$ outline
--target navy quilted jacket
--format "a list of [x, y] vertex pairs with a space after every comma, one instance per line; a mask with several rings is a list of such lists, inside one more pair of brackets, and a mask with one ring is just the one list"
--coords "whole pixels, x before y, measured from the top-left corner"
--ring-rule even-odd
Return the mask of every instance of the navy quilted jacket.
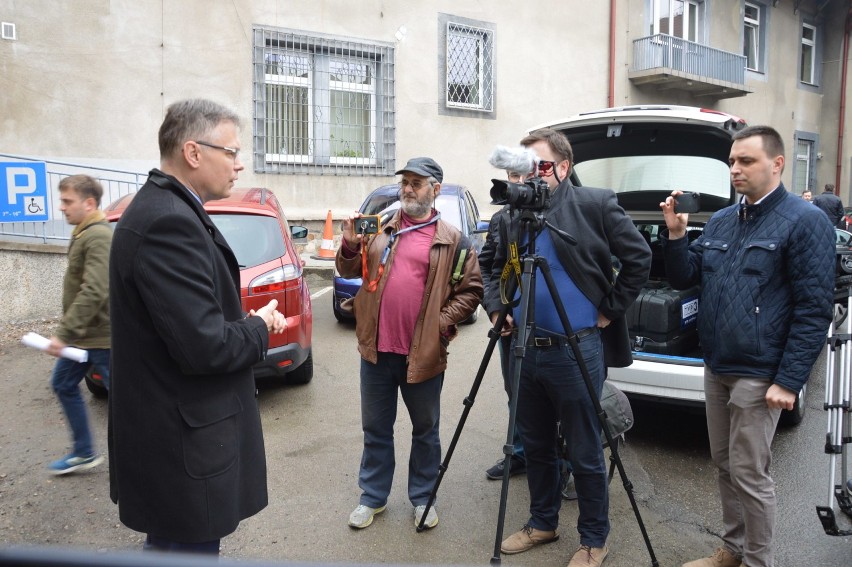
[[705, 227], [703, 234], [690, 245], [685, 238], [663, 241], [667, 273], [673, 288], [684, 289], [701, 282], [702, 287], [698, 320], [698, 330], [706, 365], [716, 374], [762, 377], [795, 392], [800, 391], [821, 351], [832, 316], [835, 252], [833, 229], [824, 214], [809, 203], [792, 195], [781, 185], [759, 204], [730, 206], [714, 214]]

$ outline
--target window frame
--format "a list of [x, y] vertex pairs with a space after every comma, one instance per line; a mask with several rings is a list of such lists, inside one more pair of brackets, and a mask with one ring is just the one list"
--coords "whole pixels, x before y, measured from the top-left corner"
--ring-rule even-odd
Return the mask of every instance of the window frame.
[[[743, 5], [743, 54], [746, 58], [746, 70], [755, 73], [763, 73], [765, 69], [766, 21], [767, 13], [766, 6], [758, 2], [746, 0]], [[746, 43], [750, 28], [753, 32], [754, 46], [754, 66], [749, 66], [749, 55], [746, 49]], [[751, 18], [746, 14], [749, 7], [754, 8], [757, 12], [757, 18]]]
[[[439, 78], [438, 85], [440, 102], [438, 106], [439, 115], [485, 119], [497, 119], [497, 84], [495, 54], [496, 38], [495, 24], [442, 13], [438, 15], [438, 44], [439, 48], [438, 59], [439, 64], [438, 68]], [[485, 100], [481, 105], [450, 101], [450, 46], [451, 28], [454, 26], [475, 32], [481, 35], [483, 48], [480, 54], [480, 74], [481, 85], [480, 90]]]
[[[803, 20], [800, 24], [799, 65], [799, 71], [798, 75], [799, 83], [806, 86], [814, 87], [818, 86], [817, 49], [820, 36], [818, 27], [814, 24]], [[806, 46], [809, 47], [810, 55], [810, 75], [807, 81], [804, 76], [805, 68], [804, 63]], [[806, 40], [805, 35], [805, 29], [809, 29], [813, 31], [813, 40]]]
[[[648, 0], [649, 4], [650, 23], [649, 28], [650, 35], [662, 34], [697, 43], [704, 43], [704, 31], [706, 20], [705, 4], [704, 0]], [[682, 26], [682, 33], [678, 35], [674, 33], [674, 13], [675, 5], [681, 1], [686, 9], [684, 21], [691, 23], [691, 15], [694, 14], [694, 37], [689, 37], [690, 25]], [[662, 20], [668, 20], [666, 30], [663, 29]], [[662, 14], [662, 7], [666, 8], [665, 15]], [[685, 29], [687, 38], [683, 36]]]
[[[365, 86], [361, 86], [357, 83], [342, 81], [337, 81], [329, 79], [329, 93], [335, 92], [333, 91], [370, 95], [370, 106], [369, 113], [374, 118], [368, 130], [369, 134], [369, 144], [373, 147], [375, 147], [377, 140], [376, 111], [377, 107], [376, 100], [377, 96], [375, 79], [376, 75], [376, 66], [374, 62], [370, 62], [366, 64], [372, 72], [373, 81], [370, 87]], [[375, 165], [375, 158], [365, 157], [337, 156], [331, 151], [329, 153], [330, 164]], [[329, 60], [336, 60], [333, 56]], [[336, 108], [330, 105], [330, 109]], [[334, 144], [330, 139], [330, 145]], [[333, 125], [330, 129], [334, 130]]]
[[[314, 139], [314, 124], [312, 120], [307, 123], [307, 134], [308, 146], [305, 153], [270, 153], [264, 150], [263, 154], [266, 162], [283, 163], [295, 163], [308, 164], [312, 163], [313, 151], [313, 145], [309, 142]], [[264, 73], [264, 85], [268, 87], [271, 85], [287, 87], [293, 87], [307, 90], [307, 99], [308, 109], [313, 108], [313, 96], [314, 92], [312, 82], [309, 77], [291, 77], [287, 75]], [[265, 56], [264, 63], [265, 67], [269, 65], [268, 60]], [[308, 68], [312, 68], [312, 63], [307, 61]], [[264, 133], [267, 125], [264, 120]], [[270, 91], [267, 87], [266, 92]]]
[[[389, 43], [327, 35], [313, 32], [266, 26], [254, 26], [254, 43], [253, 158], [255, 172], [289, 174], [330, 173], [336, 175], [392, 175], [395, 170], [395, 108], [394, 45]], [[289, 144], [286, 152], [266, 151], [270, 143], [281, 145], [288, 141], [303, 141], [306, 147], [298, 154]], [[291, 104], [303, 118], [305, 133], [287, 134], [300, 126], [285, 116]], [[351, 143], [359, 144], [360, 155], [339, 155], [349, 150], [334, 147]], [[287, 87], [304, 90], [297, 102], [288, 101]], [[347, 136], [342, 143], [335, 140], [335, 134], [348, 130], [356, 135], [351, 140]], [[270, 72], [270, 64], [277, 56], [282, 63], [282, 72]], [[350, 105], [333, 106], [340, 98], [349, 99]], [[282, 86], [279, 99], [272, 98], [271, 91]], [[290, 73], [285, 66], [299, 60]]]
[[[493, 50], [493, 38], [487, 30], [451, 22], [447, 22], [447, 45], [446, 49], [447, 65], [447, 72], [445, 76], [446, 91], [445, 104], [449, 107], [488, 111], [492, 110], [493, 105], [491, 97], [493, 90], [493, 64], [489, 61], [488, 52]], [[451, 61], [452, 42], [453, 38], [463, 38], [472, 42], [475, 47], [475, 54], [465, 54], [465, 58], [476, 59], [476, 75], [474, 81], [476, 102], [464, 102], [451, 100], [453, 88], [451, 85], [456, 85], [461, 83], [451, 83], [451, 76], [456, 69], [452, 68]]]

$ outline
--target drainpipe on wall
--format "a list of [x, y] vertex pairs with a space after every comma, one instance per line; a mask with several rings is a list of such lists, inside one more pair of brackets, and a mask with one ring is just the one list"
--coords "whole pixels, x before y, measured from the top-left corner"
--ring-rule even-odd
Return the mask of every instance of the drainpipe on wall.
[[[609, 50], [609, 65], [608, 98], [608, 107], [614, 107], [614, 76], [615, 54], [615, 38], [616, 8], [616, 0], [610, 0], [610, 17]], [[848, 38], [848, 29], [847, 31], [847, 40]]]
[[850, 27], [852, 27], [852, 0], [850, 0], [849, 11], [848, 9], [845, 25], [845, 30], [843, 43], [842, 72], [840, 98], [838, 129], [835, 194], [839, 195], [843, 160], [842, 147], [843, 149], [843, 133], [845, 125], [846, 85], [847, 81], [849, 44], [850, 36]]

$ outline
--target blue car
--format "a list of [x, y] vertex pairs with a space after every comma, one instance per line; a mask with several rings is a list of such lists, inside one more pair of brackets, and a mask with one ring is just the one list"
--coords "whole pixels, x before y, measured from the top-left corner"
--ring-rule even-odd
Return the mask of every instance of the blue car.
[[[435, 206], [440, 213], [442, 219], [456, 227], [472, 241], [477, 252], [481, 250], [484, 243], [488, 225], [487, 221], [481, 221], [478, 208], [472, 194], [463, 186], [451, 184], [441, 184], [441, 191], [436, 200]], [[400, 205], [398, 197], [399, 187], [396, 183], [379, 187], [367, 196], [358, 211], [365, 215], [384, 215], [391, 216]], [[362, 278], [342, 278], [335, 272], [333, 279], [333, 311], [336, 319], [340, 322], [354, 320], [351, 310], [340, 308], [340, 303], [354, 297], [362, 285]], [[478, 310], [465, 323], [472, 323], [476, 321]]]

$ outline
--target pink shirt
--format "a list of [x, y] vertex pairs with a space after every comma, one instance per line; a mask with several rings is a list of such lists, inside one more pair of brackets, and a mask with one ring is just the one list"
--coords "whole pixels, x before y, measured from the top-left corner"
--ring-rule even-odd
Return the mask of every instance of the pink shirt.
[[[412, 341], [417, 320], [423, 302], [426, 283], [429, 272], [429, 253], [436, 230], [436, 222], [424, 227], [401, 234], [397, 237], [395, 252], [386, 275], [386, 280], [379, 309], [377, 351], [408, 355]], [[402, 211], [400, 230], [420, 223], [414, 221]]]

